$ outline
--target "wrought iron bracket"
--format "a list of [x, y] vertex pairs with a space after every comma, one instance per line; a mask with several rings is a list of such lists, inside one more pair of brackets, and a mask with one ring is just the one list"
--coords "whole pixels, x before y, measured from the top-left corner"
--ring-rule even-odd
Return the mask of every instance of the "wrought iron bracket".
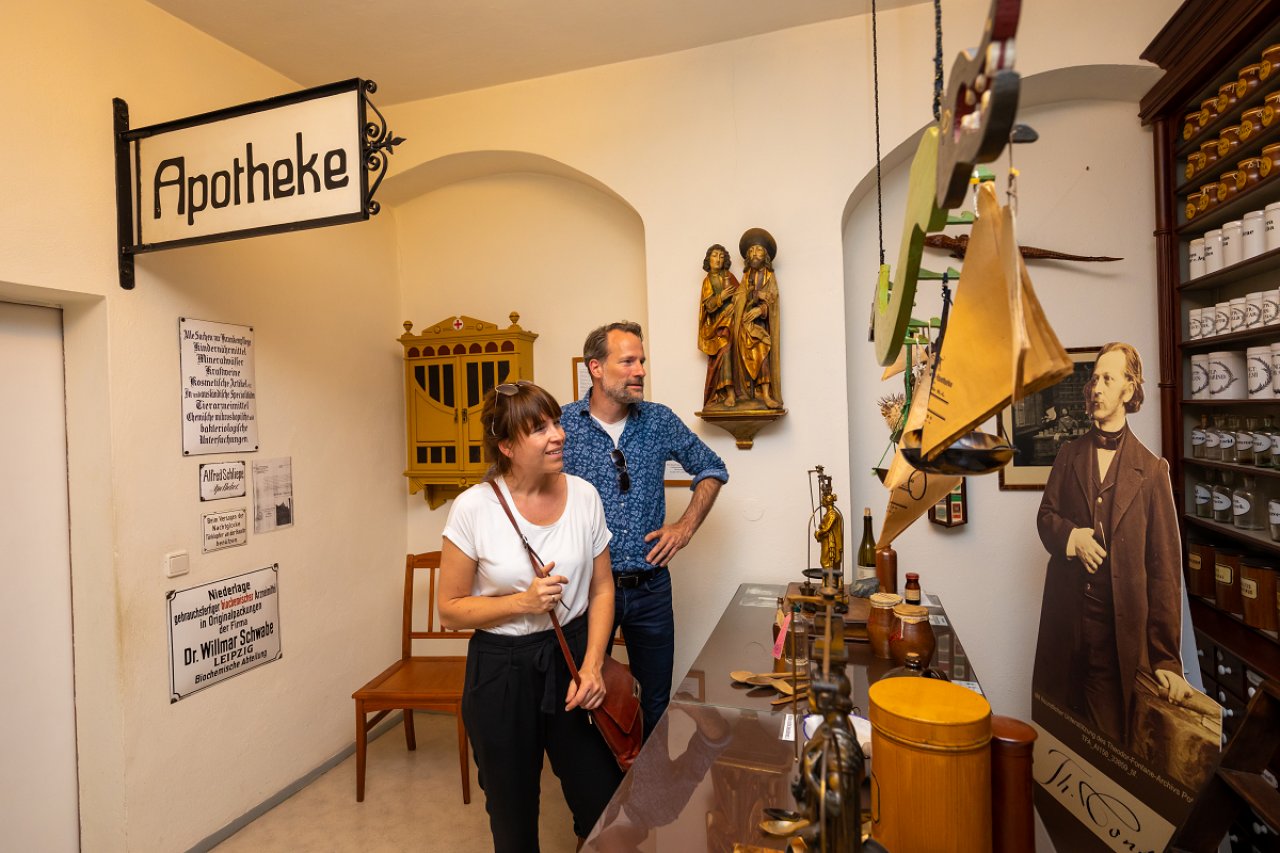
[[377, 91], [377, 84], [371, 80], [363, 80], [363, 102], [376, 118], [370, 118], [367, 113], [363, 129], [364, 133], [363, 150], [365, 167], [374, 177], [366, 195], [365, 203], [370, 215], [377, 215], [380, 211], [380, 204], [374, 200], [374, 196], [386, 174], [389, 163], [389, 157], [394, 154], [395, 147], [406, 140], [402, 137], [397, 136], [391, 131], [385, 118], [368, 96]]

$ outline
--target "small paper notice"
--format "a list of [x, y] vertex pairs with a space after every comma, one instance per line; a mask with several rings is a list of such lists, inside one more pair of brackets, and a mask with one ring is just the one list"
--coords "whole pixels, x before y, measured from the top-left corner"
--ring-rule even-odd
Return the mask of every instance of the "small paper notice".
[[796, 730], [796, 718], [794, 714], [788, 714], [784, 716], [782, 730], [779, 736], [780, 740], [791, 742], [795, 740]]
[[936, 614], [930, 615], [929, 620], [931, 625], [940, 626], [946, 626], [949, 624], [947, 618], [943, 615]]

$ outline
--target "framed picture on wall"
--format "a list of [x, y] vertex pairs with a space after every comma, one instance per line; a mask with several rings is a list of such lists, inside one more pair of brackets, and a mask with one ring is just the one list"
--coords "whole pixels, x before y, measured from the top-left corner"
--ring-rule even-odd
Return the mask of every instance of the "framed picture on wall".
[[591, 384], [591, 378], [585, 362], [582, 357], [572, 357], [573, 385], [573, 400], [576, 401], [581, 399]]
[[1069, 348], [1068, 353], [1074, 364], [1073, 372], [1058, 383], [1021, 399], [1001, 412], [998, 421], [1000, 434], [1008, 440], [1015, 450], [1013, 461], [999, 471], [999, 489], [1004, 490], [1043, 490], [1059, 450], [1069, 441], [1086, 433], [1092, 426], [1085, 397], [1086, 389], [1101, 347]]

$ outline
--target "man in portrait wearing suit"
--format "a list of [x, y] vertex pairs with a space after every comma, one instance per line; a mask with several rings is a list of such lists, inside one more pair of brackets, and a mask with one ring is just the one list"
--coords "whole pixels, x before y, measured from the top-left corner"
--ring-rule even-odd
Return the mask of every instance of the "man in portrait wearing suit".
[[1131, 749], [1135, 677], [1141, 674], [1153, 680], [1166, 700], [1182, 704], [1194, 691], [1184, 678], [1179, 648], [1181, 633], [1181, 549], [1167, 463], [1150, 452], [1127, 428], [1127, 413], [1138, 412], [1143, 400], [1141, 358], [1130, 344], [1112, 343], [1102, 347], [1084, 396], [1094, 425], [1086, 434], [1064, 445], [1053, 465], [1038, 515], [1038, 533], [1049, 554], [1033, 680], [1034, 690], [1126, 749]]

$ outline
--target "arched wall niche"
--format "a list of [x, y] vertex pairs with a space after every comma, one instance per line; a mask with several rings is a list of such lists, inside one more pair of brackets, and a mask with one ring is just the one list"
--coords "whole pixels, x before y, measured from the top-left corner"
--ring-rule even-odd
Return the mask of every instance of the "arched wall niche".
[[[633, 206], [598, 179], [553, 159], [519, 151], [477, 151], [449, 155], [423, 164], [389, 180], [378, 196], [395, 218], [403, 319], [413, 321], [416, 330], [449, 316], [465, 314], [506, 326], [510, 312], [518, 312], [521, 327], [536, 332], [534, 379], [564, 404], [574, 398], [572, 362], [591, 328], [617, 319], [648, 321], [644, 223]], [[408, 497], [410, 550], [437, 548], [446, 513], [429, 511], [420, 495]], [[389, 342], [399, 335], [399, 327], [387, 330]]]
[[[1018, 120], [1038, 130], [1040, 140], [1012, 151], [1019, 172], [1017, 218], [1019, 243], [1076, 254], [1123, 257], [1117, 264], [1030, 262], [1029, 275], [1050, 322], [1065, 347], [1096, 347], [1112, 340], [1130, 340], [1147, 359], [1148, 393], [1155, 394], [1158, 342], [1153, 318], [1156, 304], [1152, 151], [1150, 133], [1137, 119], [1137, 101], [1159, 74], [1158, 69], [1123, 66], [1086, 66], [1046, 72], [1024, 79]], [[962, 635], [988, 698], [1002, 712], [1029, 719], [1031, 670], [1047, 556], [1035, 530], [1041, 492], [1000, 491], [995, 474], [967, 479], [969, 524], [949, 530], [919, 520], [895, 542], [901, 571], [919, 571], [925, 591], [939, 595], [957, 625], [991, 624], [992, 605], [998, 601], [998, 626], [988, 631], [965, 631]], [[873, 167], [851, 192], [842, 217], [851, 506], [871, 506], [878, 532], [888, 493], [867, 473], [888, 444], [888, 432], [875, 401], [902, 388], [900, 376], [884, 382], [866, 334], [878, 263], [876, 177]], [[887, 147], [882, 167], [885, 257], [896, 266], [909, 169], [920, 131]], [[1151, 449], [1159, 450], [1159, 414], [1153, 406], [1130, 421], [1137, 436]], [[924, 281], [917, 291], [915, 317], [939, 316], [941, 307], [938, 284]], [[936, 270], [962, 264], [941, 251], [927, 250], [923, 266]], [[1005, 202], [1008, 153], [995, 164], [999, 197]], [[955, 290], [957, 304], [963, 300], [963, 284]], [[982, 428], [994, 433], [994, 421]]]

